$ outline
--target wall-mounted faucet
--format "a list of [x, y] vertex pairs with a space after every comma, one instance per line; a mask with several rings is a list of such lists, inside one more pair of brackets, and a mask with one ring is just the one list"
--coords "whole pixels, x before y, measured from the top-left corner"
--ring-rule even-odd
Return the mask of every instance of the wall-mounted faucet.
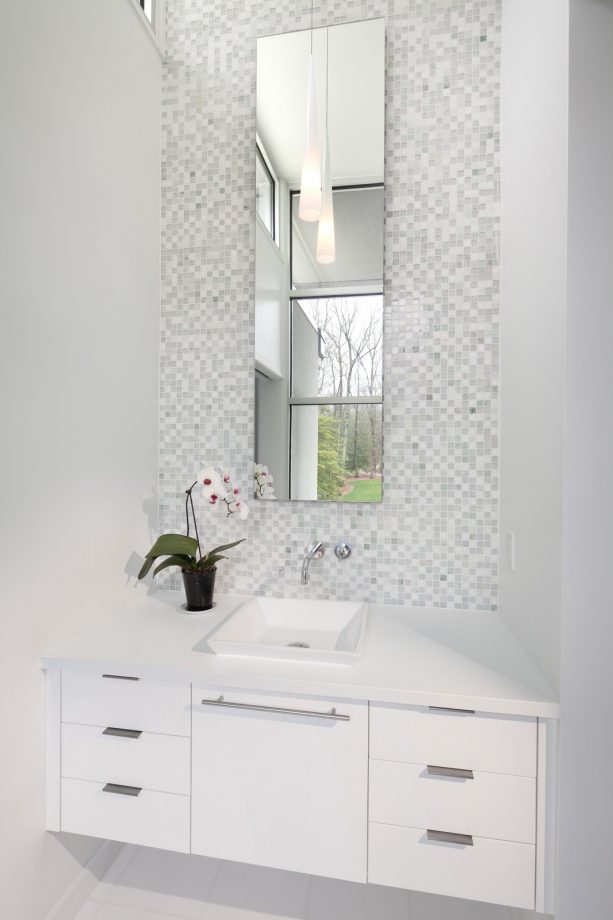
[[307, 551], [302, 564], [301, 581], [302, 585], [308, 584], [310, 575], [310, 564], [313, 559], [319, 559], [324, 555], [325, 551], [324, 545], [321, 541], [317, 541], [307, 546]]

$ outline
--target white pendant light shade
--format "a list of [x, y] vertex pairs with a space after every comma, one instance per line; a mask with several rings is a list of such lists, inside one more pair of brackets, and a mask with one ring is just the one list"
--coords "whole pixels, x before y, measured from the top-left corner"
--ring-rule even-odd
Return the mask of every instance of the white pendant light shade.
[[327, 130], [324, 151], [322, 209], [318, 227], [316, 259], [319, 264], [331, 264], [335, 262], [335, 234], [331, 177], [329, 143]]
[[321, 213], [321, 161], [318, 132], [317, 103], [315, 89], [315, 80], [312, 53], [309, 58], [309, 67], [307, 101], [306, 145], [302, 168], [299, 208], [299, 216], [302, 220], [311, 222], [319, 220]]

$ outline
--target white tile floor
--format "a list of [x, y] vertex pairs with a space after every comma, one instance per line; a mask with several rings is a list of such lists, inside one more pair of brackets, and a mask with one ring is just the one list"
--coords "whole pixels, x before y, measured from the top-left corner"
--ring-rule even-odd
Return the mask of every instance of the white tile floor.
[[540, 915], [523, 913], [501, 907], [407, 892], [395, 889], [349, 883], [151, 849], [126, 846], [74, 920], [527, 920], [537, 920]]

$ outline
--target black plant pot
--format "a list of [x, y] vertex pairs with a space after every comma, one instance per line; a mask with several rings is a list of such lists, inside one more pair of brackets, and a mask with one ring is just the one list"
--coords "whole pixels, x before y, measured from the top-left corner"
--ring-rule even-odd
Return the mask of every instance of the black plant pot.
[[199, 571], [193, 571], [182, 569], [182, 573], [187, 604], [186, 609], [191, 612], [210, 610], [213, 606], [213, 601], [216, 571], [216, 566]]

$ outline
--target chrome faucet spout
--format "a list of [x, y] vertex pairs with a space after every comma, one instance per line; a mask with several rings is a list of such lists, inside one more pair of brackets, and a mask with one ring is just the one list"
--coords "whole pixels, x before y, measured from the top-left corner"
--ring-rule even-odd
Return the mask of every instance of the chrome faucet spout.
[[301, 585], [306, 585], [309, 583], [310, 575], [310, 564], [313, 559], [319, 559], [324, 555], [325, 549], [321, 541], [317, 541], [307, 546], [307, 551], [302, 563], [301, 580]]

